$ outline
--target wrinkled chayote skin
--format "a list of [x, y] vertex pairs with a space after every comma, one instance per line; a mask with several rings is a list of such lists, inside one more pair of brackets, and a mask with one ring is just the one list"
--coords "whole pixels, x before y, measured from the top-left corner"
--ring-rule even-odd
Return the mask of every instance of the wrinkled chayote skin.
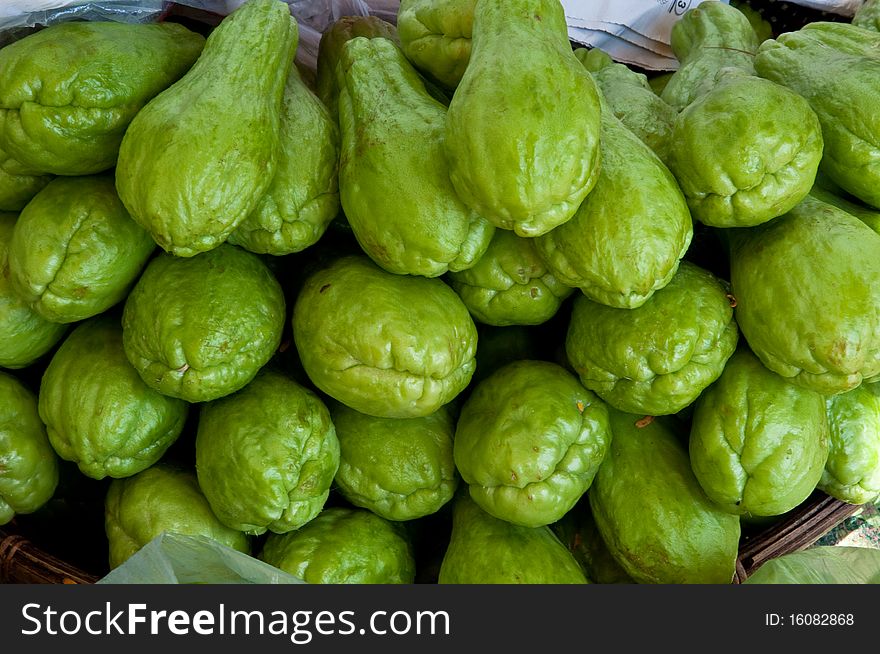
[[152, 260], [126, 300], [122, 319], [124, 348], [129, 360], [148, 385], [163, 394], [193, 402], [215, 400], [243, 388], [271, 358], [280, 344], [285, 318], [285, 300], [281, 287], [265, 264], [255, 255], [228, 244], [224, 244], [215, 249], [191, 258], [180, 258], [164, 253]]
[[569, 220], [596, 182], [600, 166], [599, 140], [600, 98], [595, 82], [572, 53], [562, 4], [556, 0], [481, 0], [475, 7], [471, 59], [449, 106], [446, 125], [446, 147], [452, 183], [463, 201], [500, 228], [511, 230], [524, 237], [536, 237]]
[[676, 110], [661, 99], [652, 89], [645, 75], [632, 70], [624, 64], [614, 62], [608, 55], [598, 48], [577, 48], [575, 54], [587, 70], [591, 72], [600, 90], [609, 110], [634, 134], [654, 151], [662, 161], [666, 161], [674, 122], [677, 114]]
[[871, 503], [880, 497], [880, 388], [875, 384], [863, 384], [852, 391], [826, 398], [826, 407], [829, 431], [829, 455], [818, 486], [821, 490], [838, 499], [853, 504]]
[[105, 500], [105, 530], [109, 543], [109, 564], [112, 569], [118, 567], [155, 537], [166, 531], [187, 535], [204, 536], [241, 552], [250, 553], [249, 537], [242, 532], [225, 527], [214, 514], [199, 487], [195, 473], [166, 464], [159, 463], [131, 477], [111, 481]]
[[63, 175], [88, 175], [106, 170], [114, 166], [124, 132], [134, 117], [148, 101], [176, 81], [194, 64], [206, 40], [182, 25], [169, 22], [154, 24], [131, 24], [108, 21], [71, 22], [51, 25], [3, 48], [0, 52], [0, 148], [10, 156], [33, 170]]
[[773, 82], [737, 71], [722, 71], [716, 79], [716, 85], [689, 105], [678, 115], [674, 126], [668, 162], [686, 197], [693, 217], [707, 225], [715, 227], [746, 227], [760, 224], [781, 215], [796, 205], [812, 188], [823, 150], [822, 130], [817, 117], [805, 100], [790, 90]]
[[34, 196], [51, 181], [52, 175], [36, 174], [30, 172], [18, 162], [11, 158], [0, 147], [0, 212], [20, 212]]
[[718, 381], [705, 392], [696, 403], [690, 434], [689, 450], [692, 468], [707, 496], [729, 513], [762, 516], [780, 515], [798, 506], [812, 493], [820, 479], [828, 454], [828, 429], [825, 414], [825, 401], [822, 395], [791, 383], [768, 369], [747, 349], [741, 348], [728, 362]]
[[748, 75], [755, 75], [754, 57], [759, 45], [757, 34], [746, 16], [735, 8], [719, 1], [708, 1], [688, 10], [672, 27], [670, 45], [680, 65], [667, 82], [660, 95], [662, 99], [679, 112], [700, 97], [714, 88], [716, 75], [722, 68], [734, 68]]
[[676, 274], [667, 286], [657, 292], [642, 306], [632, 310], [607, 307], [582, 296], [575, 299], [566, 339], [566, 356], [585, 387], [595, 392], [611, 406], [629, 413], [657, 416], [676, 413], [692, 403], [702, 391], [718, 378], [736, 347], [738, 335], [726, 284], [711, 273], [683, 260]]
[[706, 496], [692, 472], [686, 447], [663, 420], [645, 421], [640, 416], [609, 409], [612, 434], [611, 449], [598, 472], [588, 495], [593, 516], [600, 533], [613, 556], [637, 583], [674, 584], [696, 583], [729, 584], [734, 574], [740, 534], [739, 518], [714, 505]]
[[[860, 203], [854, 198], [851, 200], [836, 194], [825, 187], [821, 186], [818, 183], [813, 186], [809, 194], [816, 199], [843, 210], [859, 219], [877, 233], [880, 233], [880, 210], [870, 208], [865, 205]], [[839, 188], [834, 189], [846, 195], [845, 191]]]
[[402, 525], [390, 522], [367, 510], [333, 507], [325, 510], [316, 518], [298, 530], [282, 535], [270, 534], [260, 555], [260, 559], [311, 584], [412, 584], [415, 577], [415, 564], [411, 546]]
[[435, 277], [449, 271], [470, 268], [487, 248], [495, 229], [493, 225], [462, 202], [450, 181], [444, 150], [446, 111], [444, 106], [429, 95], [417, 73], [397, 46], [388, 39], [357, 37], [345, 42], [337, 68], [339, 94], [338, 105], [342, 142], [339, 175], [342, 206], [356, 238], [365, 252], [381, 267], [392, 273]]
[[562, 303], [575, 290], [560, 283], [549, 270], [537, 253], [534, 239], [523, 238], [508, 230], [496, 230], [487, 250], [472, 267], [466, 270], [449, 274], [450, 283], [466, 305], [474, 319], [482, 323], [497, 326], [526, 325], [536, 325], [544, 323], [555, 315]]
[[8, 251], [17, 217], [11, 213], [0, 213], [0, 367], [15, 369], [27, 367], [49, 351], [62, 337], [67, 329], [66, 325], [48, 321], [33, 310], [14, 290], [8, 263]]
[[39, 396], [39, 411], [52, 445], [62, 459], [75, 462], [83, 474], [94, 479], [130, 477], [156, 463], [182, 433], [189, 408], [185, 402], [162, 395], [146, 385], [126, 357], [123, 347], [121, 327], [117, 319], [101, 316], [89, 320], [76, 327], [53, 356], [42, 378]]
[[589, 507], [588, 497], [584, 497], [559, 521], [551, 525], [551, 529], [570, 551], [591, 583], [608, 584], [631, 584], [635, 583], [611, 554], [598, 530]]
[[178, 256], [188, 257], [217, 247], [254, 210], [274, 179], [277, 162], [283, 95], [298, 37], [297, 23], [290, 16], [289, 8], [276, 0], [250, 0], [226, 17], [209, 36], [199, 59], [181, 79], [146, 105], [131, 123], [122, 141], [115, 175], [120, 198], [138, 223], [147, 228], [161, 248]]
[[349, 407], [375, 417], [408, 418], [428, 416], [456, 397], [469, 383], [475, 368], [476, 328], [465, 306], [451, 288], [438, 279], [396, 275], [385, 272], [363, 255], [341, 257], [308, 278], [298, 296], [293, 312], [293, 336], [303, 367], [312, 382], [321, 390]]
[[591, 300], [614, 307], [634, 308], [642, 305], [657, 290], [664, 287], [673, 276], [693, 237], [693, 222], [684, 197], [676, 181], [667, 168], [653, 152], [608, 111], [603, 110], [601, 151], [602, 169], [597, 184], [580, 206], [572, 219], [536, 240], [537, 251], [556, 278], [563, 284], [579, 288]]
[[51, 182], [23, 209], [15, 226], [9, 248], [9, 263], [12, 283], [19, 296], [44, 318], [57, 323], [72, 323], [100, 314], [125, 298], [156, 246], [149, 233], [132, 220], [116, 193], [112, 176], [98, 175], [79, 177], [58, 177]]
[[770, 222], [731, 234], [730, 272], [732, 293], [736, 299], [735, 317], [742, 334], [752, 350], [770, 370], [801, 385], [824, 394], [840, 394], [880, 375], [880, 236], [858, 219], [842, 210], [809, 196], [790, 212]]
[[368, 509], [387, 520], [400, 521], [411, 520], [435, 513], [452, 498], [460, 482], [453, 459], [454, 416], [449, 406], [445, 406], [429, 416], [406, 419], [378, 418], [361, 413], [340, 404], [335, 404], [330, 408], [340, 445], [341, 459], [335, 481], [340, 493], [354, 505]]
[[462, 78], [470, 57], [475, 0], [401, 0], [397, 17], [397, 26], [403, 51], [407, 57], [417, 68], [449, 89], [454, 89]]
[[339, 211], [338, 166], [339, 142], [338, 127], [321, 102], [302, 80], [296, 66], [291, 66], [283, 97], [276, 171], [271, 184], [254, 211], [230, 234], [228, 241], [253, 252], [278, 256], [298, 252], [316, 243]]
[[454, 443], [455, 463], [475, 502], [493, 516], [521, 526], [536, 527], [555, 522], [571, 509], [590, 486], [606, 454], [611, 436], [605, 404], [590, 391], [582, 387], [576, 377], [557, 364], [543, 361], [517, 361], [503, 367], [478, 384], [463, 406], [457, 425]]
[[880, 3], [876, 0], [866, 0], [856, 12], [852, 20], [852, 24], [862, 28], [880, 32]]
[[755, 67], [761, 76], [786, 86], [806, 99], [818, 117], [822, 127], [824, 147], [821, 169], [842, 188], [872, 206], [880, 208], [880, 118], [876, 111], [876, 98], [880, 92], [880, 34], [846, 23], [814, 22], [797, 31], [781, 35], [762, 44], [755, 59]]
[[33, 513], [51, 499], [55, 492], [59, 477], [57, 457], [50, 444], [38, 413], [36, 396], [14, 377], [0, 370], [0, 526], [10, 522], [15, 515]]
[[338, 99], [339, 93], [338, 78], [336, 70], [345, 44], [350, 40], [357, 37], [374, 38], [383, 38], [399, 44], [398, 32], [395, 26], [375, 16], [343, 16], [331, 24], [321, 35], [317, 59], [316, 82], [317, 95], [327, 108], [333, 120], [338, 122]]
[[533, 528], [518, 526], [496, 518], [485, 512], [465, 493], [459, 493], [455, 500], [450, 541], [442, 561], [438, 580], [439, 584], [584, 584], [589, 582], [574, 557], [547, 526]]
[[323, 508], [340, 461], [339, 441], [327, 407], [314, 393], [276, 372], [268, 371], [259, 375], [242, 390], [225, 398], [202, 405], [196, 440], [196, 465], [199, 484], [218, 518], [229, 527], [252, 534], [267, 532], [284, 533], [299, 528], [318, 515]]

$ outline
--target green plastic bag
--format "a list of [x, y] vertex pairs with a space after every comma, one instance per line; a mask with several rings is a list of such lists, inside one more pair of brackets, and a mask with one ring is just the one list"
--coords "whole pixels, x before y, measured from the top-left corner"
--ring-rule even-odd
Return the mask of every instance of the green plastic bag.
[[781, 556], [765, 563], [743, 583], [749, 584], [880, 584], [880, 549], [840, 546], [818, 546], [810, 549]]
[[203, 536], [192, 536], [163, 531], [124, 563], [99, 580], [97, 584], [302, 584], [306, 582], [266, 563]]

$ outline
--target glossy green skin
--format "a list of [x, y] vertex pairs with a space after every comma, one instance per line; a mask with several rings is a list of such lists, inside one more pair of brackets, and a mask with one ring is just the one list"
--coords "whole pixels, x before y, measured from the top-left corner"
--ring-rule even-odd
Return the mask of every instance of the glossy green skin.
[[522, 237], [536, 237], [569, 220], [596, 183], [600, 167], [600, 100], [595, 83], [576, 58], [569, 43], [563, 7], [557, 0], [482, 0], [475, 6], [471, 58], [449, 106], [446, 125], [446, 149], [452, 183], [462, 200], [501, 229], [513, 230]]
[[826, 404], [829, 432], [829, 455], [818, 486], [821, 490], [838, 499], [853, 504], [871, 503], [880, 498], [880, 391], [875, 384], [863, 384], [852, 391], [827, 398]]
[[587, 70], [591, 72], [600, 90], [609, 110], [634, 134], [654, 151], [662, 161], [666, 161], [670, 144], [673, 125], [677, 115], [677, 111], [661, 99], [652, 89], [645, 75], [632, 70], [624, 64], [614, 62], [606, 53], [596, 48], [577, 48], [575, 54]]
[[606, 454], [611, 437], [606, 405], [578, 382], [576, 377], [560, 366], [548, 361], [515, 361], [498, 370], [478, 385], [463, 406], [456, 429], [454, 448], [455, 463], [475, 502], [494, 517], [525, 527], [537, 527], [555, 522], [571, 509], [590, 486]]
[[558, 522], [550, 526], [553, 531], [567, 547], [583, 570], [590, 583], [609, 584], [635, 584], [633, 580], [613, 557], [599, 532], [591, 513], [588, 498], [584, 498]]
[[316, 518], [299, 530], [282, 535], [270, 534], [260, 555], [262, 560], [312, 584], [412, 584], [415, 577], [415, 563], [411, 548], [402, 525], [390, 522], [366, 510], [336, 507], [326, 509]]
[[10, 157], [0, 147], [0, 212], [20, 212], [34, 196], [51, 181], [52, 175], [33, 174], [19, 163]]
[[255, 255], [225, 243], [214, 250], [186, 259], [163, 253], [151, 261], [126, 301], [122, 318], [124, 347], [128, 358], [148, 385], [163, 394], [193, 402], [215, 400], [243, 388], [271, 358], [280, 344], [285, 318], [285, 302], [282, 289], [265, 264]]
[[732, 292], [737, 301], [735, 316], [741, 332], [754, 352], [769, 369], [801, 385], [824, 394], [842, 393], [880, 375], [880, 236], [859, 220], [844, 211], [809, 196], [791, 211], [767, 224], [732, 233], [730, 272]]
[[708, 497], [729, 513], [762, 516], [780, 515], [798, 506], [812, 493], [820, 479], [828, 454], [828, 429], [823, 395], [790, 383], [764, 366], [751, 352], [744, 348], [731, 357], [718, 381], [701, 396], [695, 407], [690, 435], [689, 452], [694, 473]]
[[44, 319], [57, 323], [72, 323], [103, 313], [126, 297], [156, 246], [149, 233], [132, 220], [116, 193], [112, 177], [105, 175], [80, 177], [59, 177], [50, 182], [21, 212], [9, 246], [9, 266], [14, 290]]
[[429, 95], [418, 75], [395, 44], [387, 39], [356, 37], [345, 43], [337, 69], [339, 94], [339, 116], [342, 141], [339, 175], [342, 206], [356, 238], [365, 252], [381, 267], [392, 273], [436, 277], [450, 270], [461, 270], [471, 267], [487, 249], [495, 227], [459, 200], [450, 181], [443, 148], [446, 119], [446, 108]]
[[54, 494], [59, 478], [57, 457], [48, 440], [45, 428], [38, 414], [36, 396], [11, 375], [0, 371], [0, 526], [10, 522], [16, 514], [33, 513], [51, 499]]
[[0, 213], [0, 367], [15, 369], [27, 367], [49, 351], [62, 337], [67, 329], [66, 325], [50, 322], [34, 311], [18, 294], [13, 287], [8, 262], [8, 246], [11, 241], [17, 216], [10, 213]]
[[121, 140], [131, 121], [146, 103], [181, 77], [196, 61], [205, 43], [202, 36], [174, 23], [138, 24], [96, 21], [92, 22], [63, 22], [41, 30], [3, 48], [0, 61], [0, 147], [13, 158], [34, 170], [63, 175], [87, 175], [110, 169], [116, 162]]
[[693, 223], [683, 194], [669, 170], [651, 150], [609, 112], [603, 111], [602, 130], [602, 171], [595, 187], [580, 206], [572, 219], [536, 240], [537, 251], [556, 278], [563, 284], [579, 288], [591, 300], [614, 307], [633, 308], [643, 305], [652, 294], [670, 282], [693, 237]]
[[459, 482], [453, 458], [454, 415], [447, 405], [429, 416], [407, 419], [375, 418], [337, 403], [330, 410], [340, 443], [341, 459], [335, 482], [341, 494], [354, 505], [368, 509], [387, 520], [398, 521], [411, 520], [435, 513], [453, 497]]
[[726, 285], [711, 273], [685, 261], [668, 285], [656, 293], [641, 307], [632, 310], [607, 307], [580, 296], [575, 299], [566, 339], [566, 356], [585, 387], [595, 392], [611, 406], [628, 413], [657, 416], [676, 413], [692, 403], [700, 393], [720, 376], [738, 341], [738, 330], [735, 323]]
[[52, 358], [42, 378], [39, 397], [39, 410], [52, 446], [62, 459], [75, 462], [83, 474], [94, 479], [130, 477], [156, 463], [181, 434], [188, 412], [187, 403], [160, 394], [146, 385], [127, 359], [123, 348], [121, 327], [116, 319], [102, 316], [86, 321], [74, 329]]
[[476, 328], [466, 308], [454, 291], [440, 280], [389, 274], [363, 256], [350, 256], [341, 258], [310, 276], [298, 296], [293, 313], [293, 336], [303, 367], [312, 382], [321, 390], [349, 407], [375, 417], [408, 418], [428, 416], [456, 397], [469, 383], [475, 368]]
[[397, 17], [397, 25], [403, 50], [408, 59], [420, 70], [450, 89], [455, 89], [464, 73], [470, 59], [475, 0], [401, 0]]
[[555, 315], [562, 303], [575, 290], [560, 283], [548, 269], [537, 253], [534, 239], [523, 238], [508, 230], [497, 230], [487, 250], [472, 267], [466, 270], [449, 274], [450, 283], [466, 305], [474, 319], [482, 323], [497, 326], [526, 325], [536, 325], [544, 323]]
[[196, 462], [199, 484], [218, 518], [229, 527], [252, 534], [261, 534], [268, 530], [281, 534], [299, 528], [318, 515], [323, 508], [340, 461], [340, 446], [328, 409], [314, 393], [278, 373], [267, 372], [259, 375], [239, 393], [202, 405], [196, 440]]
[[[818, 117], [823, 130], [824, 148], [821, 169], [837, 184], [868, 204], [880, 208], [880, 117], [875, 110], [877, 97], [880, 92], [880, 33], [843, 23], [814, 22], [797, 31], [781, 35], [762, 44], [755, 59], [755, 67], [761, 76], [788, 87], [806, 99]], [[847, 98], [841, 105], [840, 98]]]
[[115, 480], [110, 484], [105, 501], [105, 530], [109, 543], [109, 564], [111, 569], [119, 566], [155, 537], [166, 531], [209, 538], [241, 552], [250, 553], [250, 543], [247, 534], [225, 527], [214, 514], [199, 487], [194, 472], [159, 463], [129, 478]]
[[252, 252], [278, 256], [298, 252], [316, 243], [339, 212], [338, 166], [339, 142], [338, 127], [323, 104], [301, 79], [296, 66], [291, 66], [282, 103], [278, 156], [275, 175], [267, 191], [254, 211], [229, 235], [228, 242], [239, 245]]
[[239, 223], [252, 214], [272, 182], [276, 170], [284, 89], [299, 36], [297, 26], [285, 5], [275, 0], [250, 0], [227, 17], [208, 37], [202, 55], [182, 79], [151, 101], [133, 120], [121, 144], [115, 178], [119, 195], [135, 220], [145, 227], [162, 248], [178, 256], [188, 257], [214, 248], [226, 240]]
[[451, 538], [440, 567], [438, 583], [443, 584], [584, 584], [588, 582], [576, 560], [549, 528], [545, 526], [534, 528], [518, 526], [496, 518], [485, 512], [466, 493], [460, 493], [455, 500]]
[[679, 112], [715, 87], [715, 77], [722, 68], [732, 68], [754, 76], [754, 55], [759, 45], [758, 37], [748, 19], [742, 12], [724, 3], [712, 1], [703, 3], [687, 11], [673, 26], [671, 33], [671, 47], [681, 65], [671, 76], [660, 94], [661, 98]]
[[818, 183], [813, 186], [809, 194], [814, 198], [843, 210], [856, 217], [876, 232], [880, 234], [880, 211], [876, 210], [841, 197], [833, 192], [818, 185]]
[[375, 16], [343, 16], [332, 23], [321, 35], [317, 60], [316, 83], [317, 95], [327, 108], [334, 121], [338, 122], [338, 100], [339, 92], [338, 79], [336, 70], [345, 45], [349, 40], [358, 37], [387, 39], [395, 43], [399, 43], [398, 33], [395, 26]]
[[817, 117], [805, 100], [785, 87], [754, 76], [734, 72], [719, 75], [715, 87], [694, 101], [679, 114], [674, 125], [668, 163], [686, 197], [693, 217], [707, 225], [715, 227], [746, 227], [763, 223], [787, 212], [807, 194], [812, 186], [822, 157], [822, 131]]
[[852, 19], [852, 24], [862, 28], [880, 32], [880, 3], [875, 0], [866, 0], [862, 6], [858, 9]]
[[722, 510], [708, 499], [693, 474], [685, 447], [676, 434], [659, 419], [640, 428], [636, 424], [642, 417], [610, 409], [609, 414], [613, 437], [610, 450], [597, 475], [588, 495], [596, 525], [611, 554], [637, 583], [676, 584], [696, 583], [727, 584], [733, 579], [740, 535], [739, 518]]

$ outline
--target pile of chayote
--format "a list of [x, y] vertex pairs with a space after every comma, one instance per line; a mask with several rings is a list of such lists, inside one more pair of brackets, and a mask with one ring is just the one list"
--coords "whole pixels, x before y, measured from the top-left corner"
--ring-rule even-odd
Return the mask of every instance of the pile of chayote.
[[678, 70], [652, 80], [597, 50], [572, 49], [559, 0], [402, 0], [396, 26], [373, 17], [342, 17], [322, 34], [316, 74], [294, 64], [299, 30], [284, 1], [248, 0], [204, 36], [178, 24], [60, 23], [0, 48], [0, 523], [23, 521], [85, 479], [100, 492], [109, 567], [119, 566], [163, 530], [208, 536], [313, 583], [731, 583], [742, 533], [797, 508], [818, 490], [850, 504], [873, 502], [880, 496], [880, 26], [873, 2], [853, 22], [816, 22], [774, 38], [759, 16], [713, 0], [689, 9], [671, 31]]

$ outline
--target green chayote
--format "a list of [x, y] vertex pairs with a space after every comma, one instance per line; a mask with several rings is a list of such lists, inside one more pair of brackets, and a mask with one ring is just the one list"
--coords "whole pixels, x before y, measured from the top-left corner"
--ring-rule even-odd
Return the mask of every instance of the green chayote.
[[109, 564], [112, 569], [118, 567], [155, 537], [166, 531], [188, 535], [196, 535], [214, 539], [221, 544], [245, 553], [250, 553], [249, 537], [242, 532], [225, 527], [215, 516], [200, 489], [194, 472], [166, 464], [159, 463], [133, 476], [111, 482], [105, 500], [105, 530], [109, 543]]
[[588, 582], [574, 557], [546, 525], [534, 528], [518, 526], [492, 516], [479, 507], [466, 493], [459, 493], [454, 502], [452, 529], [448, 546], [441, 563], [438, 582], [442, 584], [584, 584]]
[[122, 340], [122, 330], [117, 319], [101, 316], [89, 320], [76, 327], [53, 356], [42, 378], [39, 396], [39, 410], [53, 448], [63, 459], [75, 462], [83, 474], [95, 479], [129, 477], [156, 463], [182, 432], [188, 412], [187, 403], [160, 394], [145, 384], [126, 357]]
[[232, 395], [202, 405], [196, 441], [196, 465], [199, 484], [218, 518], [229, 527], [252, 534], [260, 534], [268, 531], [283, 533], [299, 528], [315, 517], [323, 508], [340, 461], [340, 449], [334, 426], [326, 406], [313, 392], [278, 373], [269, 371], [259, 375], [243, 389]]
[[136, 24], [108, 21], [71, 21], [51, 25], [3, 48], [0, 52], [0, 149], [32, 170], [64, 175], [87, 175], [107, 170], [115, 165], [122, 138], [131, 121], [148, 101], [180, 78], [197, 59], [205, 43], [202, 36], [177, 23]]
[[331, 406], [331, 415], [336, 428], [341, 452], [339, 469], [335, 481], [340, 493], [354, 505], [368, 509], [387, 520], [402, 521], [411, 520], [435, 513], [453, 497], [459, 481], [453, 458], [454, 414], [448, 405], [428, 416], [405, 419], [379, 418], [360, 413], [341, 404]]
[[337, 68], [339, 122], [342, 137], [339, 179], [342, 207], [355, 236], [363, 249], [376, 263], [389, 272], [434, 277], [446, 272], [470, 268], [487, 249], [495, 227], [460, 200], [450, 180], [443, 148], [447, 114], [445, 107], [429, 95], [417, 73], [394, 43], [384, 38], [355, 37], [344, 44]]
[[149, 234], [132, 220], [116, 193], [112, 176], [100, 175], [81, 177], [57, 177], [32, 199], [18, 217], [9, 246], [9, 263], [12, 283], [19, 296], [44, 318], [56, 323], [72, 323], [100, 314], [125, 298], [156, 246]]
[[449, 281], [476, 320], [482, 323], [497, 326], [524, 325], [537, 325], [547, 321], [555, 315], [564, 300], [573, 292], [573, 288], [562, 285], [549, 270], [537, 253], [534, 239], [523, 238], [508, 230], [496, 230], [487, 250], [468, 270], [449, 273]]
[[301, 289], [293, 310], [293, 335], [304, 369], [313, 383], [328, 395], [354, 409], [378, 417], [403, 418], [429, 415], [454, 398], [468, 385], [475, 369], [476, 328], [465, 306], [451, 288], [438, 279], [396, 275], [384, 271], [362, 254], [340, 258], [312, 274]]
[[578, 382], [577, 378], [559, 365], [541, 361], [517, 361], [503, 367], [478, 384], [462, 407], [454, 439], [455, 463], [475, 503], [493, 516], [521, 526], [536, 527], [555, 522], [571, 509], [589, 487], [606, 454], [611, 436], [608, 424], [607, 409], [603, 402]]
[[397, 16], [397, 25], [403, 52], [415, 66], [447, 88], [454, 89], [462, 78], [470, 57], [475, 0], [401, 0]]
[[657, 290], [665, 286], [675, 273], [692, 240], [693, 224], [685, 199], [673, 176], [652, 150], [641, 141], [609, 112], [603, 110], [601, 152], [602, 168], [596, 185], [569, 221], [535, 240], [538, 252], [556, 278], [563, 284], [579, 288], [590, 299], [609, 306], [631, 308], [639, 307]]
[[612, 555], [599, 532], [589, 506], [588, 496], [584, 498], [558, 522], [550, 527], [570, 551], [583, 570], [590, 583], [609, 584], [631, 584], [635, 583]]
[[[826, 188], [815, 184], [809, 194], [816, 199], [843, 210], [859, 219], [877, 233], [880, 233], [880, 210], [871, 208], [858, 202], [855, 198], [851, 200], [836, 194]], [[845, 194], [842, 189], [836, 189]]]
[[847, 23], [814, 22], [797, 31], [783, 34], [762, 44], [755, 59], [755, 67], [761, 76], [786, 86], [806, 99], [818, 117], [823, 133], [824, 147], [821, 168], [838, 185], [868, 204], [880, 208], [880, 116], [876, 111], [876, 98], [880, 92], [880, 34]]
[[45, 427], [38, 416], [37, 397], [20, 382], [9, 374], [0, 371], [0, 526], [10, 522], [15, 515], [33, 513], [51, 499], [55, 492], [59, 477], [57, 458], [48, 440]]
[[640, 416], [609, 409], [612, 437], [609, 453], [599, 470], [588, 495], [596, 525], [610, 552], [627, 573], [638, 583], [672, 584], [695, 583], [727, 584], [731, 582], [734, 574], [740, 536], [740, 519], [714, 505], [706, 496], [692, 472], [686, 448], [672, 430], [660, 420], [644, 420]]
[[794, 207], [809, 191], [813, 184], [823, 152], [822, 130], [817, 117], [806, 100], [785, 87], [759, 77], [725, 69], [717, 76], [715, 85], [681, 111], [674, 124], [668, 163], [686, 197], [693, 217], [705, 224], [716, 227], [753, 226], [775, 218]]
[[321, 102], [302, 80], [296, 66], [291, 66], [282, 102], [278, 156], [275, 175], [267, 191], [254, 210], [229, 236], [228, 242], [239, 245], [252, 252], [272, 254], [278, 256], [298, 252], [314, 244], [319, 240], [339, 211], [338, 169], [339, 141], [338, 127]]
[[833, 497], [852, 504], [862, 504], [872, 502], [880, 498], [880, 388], [875, 384], [863, 384], [851, 391], [827, 398], [826, 404], [829, 432], [829, 455], [818, 487]]
[[742, 334], [753, 352], [771, 370], [804, 386], [825, 394], [841, 393], [880, 376], [880, 236], [858, 219], [842, 210], [809, 196], [785, 215], [759, 226], [735, 231], [731, 236], [730, 272], [732, 293], [736, 299], [735, 317]]
[[8, 262], [8, 248], [11, 241], [17, 216], [9, 213], [0, 213], [0, 367], [17, 369], [28, 366], [45, 354], [61, 339], [67, 329], [66, 325], [48, 321], [33, 310], [18, 294], [13, 288]]
[[146, 228], [164, 250], [185, 258], [217, 247], [254, 211], [271, 184], [276, 171], [283, 95], [298, 40], [298, 28], [286, 5], [275, 0], [248, 0], [226, 18], [211, 32], [197, 61], [180, 80], [149, 102], [132, 121], [121, 143], [116, 171], [116, 182], [120, 197], [134, 219]]
[[482, 0], [475, 6], [471, 57], [448, 108], [445, 145], [452, 183], [463, 201], [499, 228], [514, 230], [519, 236], [536, 237], [569, 220], [596, 182], [600, 166], [599, 140], [600, 102], [596, 84], [571, 51], [563, 8], [557, 0]]
[[641, 307], [634, 309], [619, 309], [598, 304], [585, 297], [576, 297], [566, 339], [566, 350], [569, 361], [585, 386], [615, 408], [632, 414], [661, 415], [676, 413], [692, 403], [702, 391], [717, 379], [736, 347], [738, 334], [726, 284], [709, 272], [685, 261], [667, 286], [657, 292]]
[[20, 212], [34, 196], [51, 181], [53, 175], [35, 174], [10, 157], [0, 147], [0, 212]]
[[411, 546], [402, 525], [390, 522], [366, 510], [335, 507], [326, 509], [312, 521], [298, 530], [282, 535], [270, 534], [260, 555], [261, 560], [313, 584], [412, 584], [415, 577], [415, 563]]
[[689, 449], [692, 468], [707, 496], [729, 513], [762, 516], [780, 515], [798, 506], [812, 493], [820, 479], [828, 454], [828, 434], [824, 398], [818, 393], [793, 384], [768, 369], [747, 349], [739, 349], [728, 362], [718, 381], [705, 392], [696, 403], [691, 428]]
[[285, 318], [285, 300], [281, 287], [266, 265], [255, 255], [228, 244], [190, 258], [178, 258], [164, 252], [151, 261], [126, 300], [122, 319], [124, 348], [129, 360], [147, 384], [163, 394], [193, 402], [214, 400], [243, 388], [271, 358], [280, 344]]
[[852, 19], [852, 24], [860, 27], [878, 32], [880, 32], [880, 3], [876, 0], [866, 0], [856, 12]]

